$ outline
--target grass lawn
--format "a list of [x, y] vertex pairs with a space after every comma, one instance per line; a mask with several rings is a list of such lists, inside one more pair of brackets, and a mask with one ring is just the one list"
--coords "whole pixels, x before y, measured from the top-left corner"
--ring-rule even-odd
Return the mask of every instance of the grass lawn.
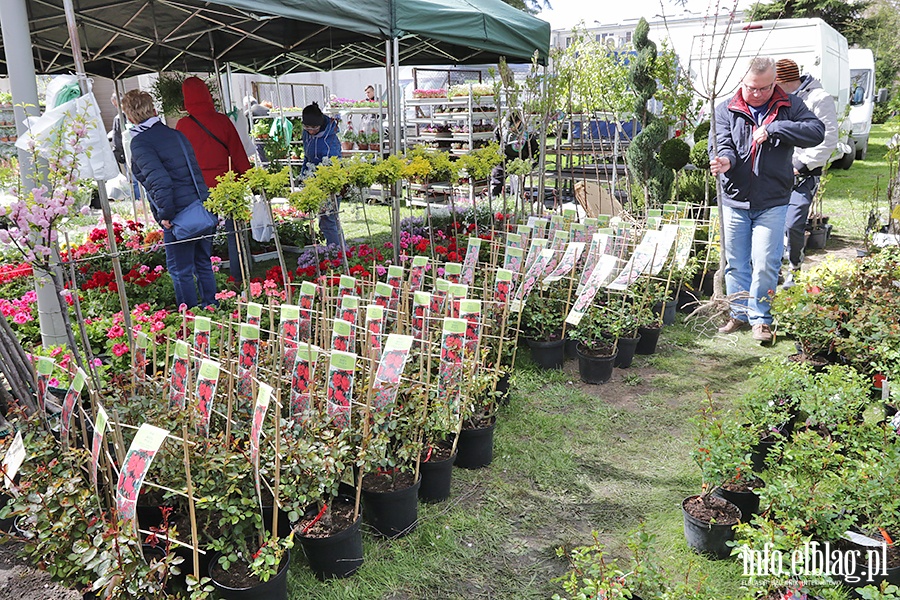
[[[760, 347], [745, 333], [729, 336], [715, 335], [714, 324], [684, 323], [680, 315], [676, 324], [664, 330], [657, 355], [636, 358], [631, 370], [617, 369], [610, 383], [591, 387], [580, 382], [575, 361], [569, 360], [561, 372], [538, 371], [523, 348], [518, 354], [509, 405], [500, 411], [495, 439], [495, 457], [491, 467], [476, 471], [454, 470], [451, 500], [439, 505], [420, 505], [418, 528], [405, 538], [387, 542], [365, 534], [365, 564], [353, 578], [323, 583], [316, 581], [300, 556], [290, 570], [291, 597], [319, 599], [546, 599], [563, 589], [551, 580], [567, 570], [566, 560], [557, 557], [556, 548], [588, 544], [595, 529], [613, 554], [622, 554], [627, 534], [644, 521], [665, 568], [676, 578], [688, 573], [705, 579], [719, 590], [718, 599], [737, 598], [742, 582], [741, 565], [735, 561], [711, 561], [690, 552], [684, 542], [680, 504], [685, 496], [699, 492], [699, 471], [692, 462], [693, 428], [691, 421], [709, 392], [727, 408], [744, 390], [748, 373], [762, 355], [786, 355], [795, 351], [791, 340], [780, 340], [771, 348]], [[888, 171], [884, 144], [890, 136], [885, 126], [874, 127], [867, 160], [855, 162], [849, 171], [834, 170], [825, 192], [825, 210], [835, 226], [834, 244], [819, 255], [860, 245], [875, 187], [883, 207]], [[390, 224], [386, 208], [367, 208], [373, 235]], [[344, 225], [349, 237], [366, 235], [365, 226], [348, 219], [354, 208], [344, 206]]]

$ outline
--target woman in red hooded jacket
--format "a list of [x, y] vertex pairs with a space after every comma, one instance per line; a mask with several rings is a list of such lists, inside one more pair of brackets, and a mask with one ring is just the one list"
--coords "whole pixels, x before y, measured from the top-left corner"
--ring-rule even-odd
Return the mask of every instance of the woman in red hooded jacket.
[[[205, 183], [211, 188], [216, 186], [216, 178], [231, 170], [240, 175], [250, 169], [251, 165], [235, 126], [229, 117], [215, 110], [211, 94], [204, 81], [196, 77], [188, 77], [183, 83], [184, 106], [189, 116], [179, 120], [175, 128], [184, 134], [190, 142], [201, 168]], [[237, 243], [233, 219], [226, 219], [226, 228], [231, 274], [239, 286], [243, 280], [238, 262]]]

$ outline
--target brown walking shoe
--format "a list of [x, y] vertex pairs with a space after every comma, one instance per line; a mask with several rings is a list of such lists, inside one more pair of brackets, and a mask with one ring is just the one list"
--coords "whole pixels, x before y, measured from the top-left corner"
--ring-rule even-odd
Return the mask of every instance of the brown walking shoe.
[[732, 317], [726, 323], [726, 324], [718, 328], [718, 332], [722, 334], [731, 334], [746, 328], [750, 325], [748, 322], [743, 320]]
[[762, 343], [771, 343], [774, 338], [773, 334], [769, 325], [764, 323], [760, 323], [752, 326], [752, 338]]

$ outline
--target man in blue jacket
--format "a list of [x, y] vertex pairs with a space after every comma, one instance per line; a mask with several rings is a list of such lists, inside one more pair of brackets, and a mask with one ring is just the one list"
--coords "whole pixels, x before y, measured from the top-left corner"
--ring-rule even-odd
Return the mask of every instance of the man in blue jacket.
[[[341, 158], [341, 145], [337, 135], [338, 126], [335, 120], [324, 115], [315, 101], [303, 109], [302, 114], [303, 131], [302, 136], [304, 155], [301, 174], [305, 177], [311, 174], [317, 166], [330, 157]], [[319, 215], [319, 227], [328, 245], [342, 246], [342, 237], [339, 219], [339, 198], [333, 203], [327, 202]]]
[[715, 107], [716, 139], [710, 139], [710, 168], [713, 175], [721, 175], [724, 239], [726, 292], [730, 295], [748, 293], [750, 298], [737, 300], [732, 307], [731, 318], [718, 332], [728, 334], [752, 325], [754, 340], [769, 344], [773, 339], [771, 328], [770, 297], [776, 288], [783, 253], [785, 220], [794, 179], [792, 156], [794, 147], [811, 147], [823, 142], [826, 127], [798, 97], [786, 93], [775, 85], [776, 73], [774, 60], [768, 57], [755, 57], [751, 62], [739, 89], [731, 100]]

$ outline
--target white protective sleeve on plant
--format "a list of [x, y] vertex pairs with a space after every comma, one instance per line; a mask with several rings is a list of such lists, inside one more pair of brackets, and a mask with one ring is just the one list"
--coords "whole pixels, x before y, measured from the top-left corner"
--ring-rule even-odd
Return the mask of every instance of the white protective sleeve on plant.
[[274, 234], [274, 226], [270, 216], [268, 208], [263, 200], [258, 197], [256, 197], [252, 204], [252, 208], [250, 224], [251, 228], [251, 234], [254, 240], [258, 242], [267, 242], [271, 240]]
[[107, 180], [115, 178], [119, 173], [118, 166], [108, 140], [96, 100], [92, 93], [88, 94], [67, 102], [55, 108], [49, 110], [39, 117], [28, 117], [25, 123], [27, 130], [16, 142], [16, 147], [29, 152], [32, 139], [38, 156], [48, 157], [52, 151], [54, 142], [58, 140], [60, 129], [65, 119], [70, 118], [76, 114], [87, 112], [87, 136], [80, 141], [83, 150], [78, 156], [80, 168], [80, 178]]

